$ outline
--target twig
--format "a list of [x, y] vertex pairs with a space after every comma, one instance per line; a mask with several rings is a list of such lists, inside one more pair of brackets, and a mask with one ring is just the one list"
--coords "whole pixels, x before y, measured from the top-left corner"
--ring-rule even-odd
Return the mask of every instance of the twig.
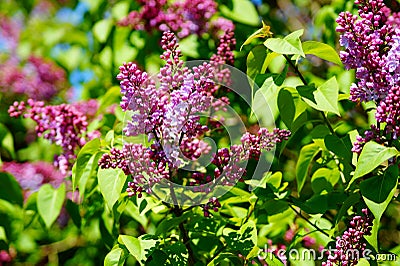
[[301, 209], [300, 212], [296, 210], [293, 206], [289, 204], [289, 206], [298, 216], [302, 218], [308, 223], [313, 226], [316, 230], [333, 239], [333, 237], [332, 237], [322, 229], [320, 228], [315, 224], [314, 224], [307, 218], [301, 213]]
[[[308, 84], [308, 83], [305, 79], [301, 72], [300, 72], [298, 68], [287, 55], [283, 55], [284, 57], [291, 67], [295, 72], [306, 87]], [[328, 127], [330, 131], [333, 135], [336, 135], [332, 126], [326, 116], [324, 112], [322, 111], [320, 111], [321, 114], [325, 123]]]
[[[184, 221], [183, 221], [179, 224], [179, 228], [181, 232], [183, 241], [188, 251], [188, 260], [187, 265], [191, 266], [195, 264], [194, 254], [192, 249], [190, 245], [190, 239], [186, 230], [184, 226]], [[183, 212], [181, 208], [178, 203], [174, 189], [172, 183], [170, 183], [170, 191], [171, 195], [174, 205], [173, 210], [176, 216], [178, 217], [182, 216]]]

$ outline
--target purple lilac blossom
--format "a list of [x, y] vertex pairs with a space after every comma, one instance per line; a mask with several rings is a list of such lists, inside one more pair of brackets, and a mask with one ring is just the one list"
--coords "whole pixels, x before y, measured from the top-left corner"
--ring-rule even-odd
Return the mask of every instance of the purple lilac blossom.
[[364, 133], [365, 137], [358, 136], [354, 145], [352, 151], [357, 153], [361, 153], [363, 147], [366, 142], [373, 140], [381, 144], [390, 145], [391, 141], [398, 138], [400, 131], [399, 93], [400, 79], [400, 32], [399, 28], [400, 20], [400, 15], [397, 13], [392, 13], [390, 9], [385, 6], [382, 0], [367, 1], [365, 0], [357, 0], [359, 17], [348, 12], [342, 12], [337, 20], [339, 25], [336, 30], [341, 34], [340, 39], [340, 44], [346, 49], [340, 53], [342, 61], [347, 69], [356, 69], [356, 73], [357, 83], [352, 84], [350, 90], [350, 99], [353, 101], [371, 101], [375, 102], [377, 109], [375, 116], [378, 124], [371, 126], [371, 130], [368, 130]]
[[2, 64], [0, 66], [0, 91], [6, 94], [12, 95], [15, 94], [36, 100], [49, 101], [67, 89], [67, 83], [66, 74], [64, 70], [51, 61], [35, 56], [30, 56], [27, 61], [21, 67], [21, 63], [19, 59], [12, 57]]
[[18, 117], [23, 115], [24, 118], [30, 118], [36, 122], [37, 124], [35, 129], [38, 136], [49, 140], [62, 148], [62, 153], [55, 158], [55, 164], [63, 174], [67, 174], [71, 168], [76, 157], [75, 152], [86, 143], [85, 133], [88, 125], [86, 116], [75, 109], [72, 105], [65, 104], [50, 106], [52, 105], [45, 106], [44, 102], [29, 99], [26, 106], [25, 102], [15, 102], [9, 109], [9, 113], [11, 117]]
[[[129, 136], [146, 135], [151, 144], [149, 148], [141, 144], [125, 144], [122, 149], [113, 148], [99, 160], [99, 165], [103, 168], [119, 168], [132, 177], [127, 190], [130, 196], [136, 195], [141, 196], [143, 192], [151, 193], [154, 185], [164, 179], [171, 180], [175, 178], [183, 157], [193, 160], [197, 159], [203, 154], [211, 152], [207, 143], [201, 140], [202, 136], [209, 131], [208, 127], [200, 123], [199, 113], [208, 111], [215, 100], [216, 85], [214, 81], [214, 67], [227, 63], [233, 63], [232, 46], [235, 42], [232, 34], [228, 33], [223, 37], [217, 55], [213, 56], [211, 64], [205, 63], [192, 69], [185, 67], [184, 62], [180, 59], [182, 55], [175, 35], [170, 32], [165, 32], [162, 37], [161, 45], [165, 52], [160, 56], [166, 63], [160, 70], [158, 77], [160, 86], [156, 89], [156, 83], [133, 63], [126, 63], [120, 67], [120, 72], [117, 77], [120, 81], [122, 97], [121, 106], [124, 111], [132, 111], [133, 115], [124, 130], [125, 134]], [[272, 132], [261, 128], [256, 137], [246, 134], [242, 139], [242, 145], [232, 145], [230, 149], [224, 148], [217, 151], [213, 158], [212, 163], [216, 166], [214, 178], [201, 172], [194, 172], [189, 175], [189, 184], [196, 185], [198, 189], [193, 191], [209, 192], [210, 188], [203, 185], [213, 181], [223, 185], [234, 185], [246, 171], [241, 165], [242, 162], [259, 156], [260, 149], [271, 150], [278, 143], [289, 137], [290, 131], [276, 129]], [[220, 204], [212, 199], [203, 207], [208, 216], [210, 210], [217, 210]], [[224, 98], [219, 104], [214, 105], [215, 109], [223, 107], [230, 102]]]
[[51, 164], [46, 162], [32, 162], [34, 163], [27, 162], [23, 163], [11, 162], [4, 162], [1, 168], [2, 171], [7, 172], [13, 175], [21, 187], [24, 192], [24, 197], [26, 198], [33, 192], [38, 191], [41, 186], [48, 183], [52, 185], [55, 189], [59, 186], [64, 182], [65, 176]]
[[[358, 215], [353, 217], [349, 224], [349, 228], [344, 232], [342, 236], [336, 238], [336, 244], [334, 253], [329, 255], [327, 261], [322, 263], [323, 266], [342, 265], [357, 265], [359, 258], [353, 256], [356, 254], [362, 254], [366, 247], [364, 237], [371, 234], [373, 218], [371, 216], [368, 209], [362, 209], [363, 216]], [[358, 253], [354, 252], [358, 250]]]
[[224, 18], [212, 19], [217, 11], [217, 3], [213, 0], [195, 0], [175, 1], [171, 2], [164, 0], [158, 0], [142, 1], [142, 0], [138, 2], [142, 5], [140, 11], [133, 11], [128, 14], [128, 16], [119, 21], [119, 25], [124, 26], [128, 26], [137, 30], [145, 30], [149, 32], [154, 30], [175, 32], [179, 38], [184, 38], [192, 34], [200, 35], [207, 32], [210, 32], [217, 36], [223, 32], [234, 30], [234, 24], [230, 21]]

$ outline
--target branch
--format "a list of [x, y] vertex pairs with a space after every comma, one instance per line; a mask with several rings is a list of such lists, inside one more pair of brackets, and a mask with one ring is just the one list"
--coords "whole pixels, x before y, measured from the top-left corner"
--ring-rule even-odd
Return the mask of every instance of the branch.
[[333, 237], [332, 237], [322, 229], [317, 226], [317, 225], [313, 223], [306, 217], [301, 213], [301, 209], [300, 212], [295, 209], [290, 203], [289, 206], [298, 216], [302, 218], [308, 223], [312, 226], [318, 231], [331, 238], [334, 239]]
[[[300, 72], [298, 68], [287, 55], [283, 55], [286, 60], [294, 71], [296, 73], [303, 83], [303, 84], [307, 86], [308, 84], [308, 83], [305, 79], [301, 72]], [[330, 131], [333, 135], [337, 135], [336, 134], [334, 131], [332, 126], [326, 116], [324, 112], [322, 111], [320, 111], [321, 114], [325, 123], [328, 127]]]

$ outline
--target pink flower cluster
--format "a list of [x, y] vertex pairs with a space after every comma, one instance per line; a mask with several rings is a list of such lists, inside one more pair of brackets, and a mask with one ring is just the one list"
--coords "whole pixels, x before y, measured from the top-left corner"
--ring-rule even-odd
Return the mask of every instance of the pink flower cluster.
[[86, 143], [87, 119], [85, 115], [77, 110], [73, 105], [66, 104], [56, 105], [48, 105], [46, 106], [44, 102], [29, 99], [26, 106], [25, 102], [15, 102], [9, 109], [9, 113], [11, 117], [18, 117], [23, 115], [24, 118], [29, 118], [37, 123], [35, 130], [39, 137], [43, 136], [46, 139], [62, 148], [62, 153], [55, 158], [55, 163], [63, 174], [67, 174], [70, 169], [76, 157], [76, 151]]
[[[128, 194], [141, 196], [143, 191], [151, 194], [154, 185], [165, 179], [184, 183], [182, 179], [186, 179], [188, 184], [195, 186], [193, 191], [210, 192], [213, 187], [206, 184], [233, 185], [238, 181], [246, 170], [240, 165], [251, 158], [258, 158], [262, 149], [271, 150], [277, 143], [286, 139], [290, 136], [290, 131], [275, 129], [272, 133], [262, 127], [256, 136], [245, 134], [242, 139], [242, 145], [234, 145], [228, 148], [220, 149], [213, 157], [212, 163], [214, 170], [214, 177], [198, 171], [184, 174], [180, 168], [187, 164], [187, 159], [196, 160], [203, 154], [210, 152], [210, 148], [202, 139], [205, 133], [210, 134], [208, 126], [200, 123], [200, 113], [209, 112], [217, 98], [215, 96], [217, 91], [214, 72], [218, 72], [213, 63], [206, 63], [189, 69], [180, 58], [181, 54], [175, 35], [170, 32], [165, 32], [162, 37], [161, 45], [165, 52], [161, 56], [165, 63], [157, 77], [159, 81], [158, 89], [155, 81], [133, 63], [126, 63], [120, 67], [120, 72], [117, 77], [120, 81], [122, 97], [121, 106], [123, 110], [132, 112], [131, 118], [124, 129], [124, 133], [128, 136], [147, 135], [151, 147], [146, 147], [141, 144], [125, 144], [122, 150], [114, 148], [108, 154], [104, 154], [98, 164], [103, 168], [119, 168], [132, 177], [132, 181], [128, 185]], [[224, 37], [217, 55], [213, 57], [215, 63], [220, 64], [226, 62], [233, 63], [232, 51], [229, 47], [234, 42], [232, 34], [228, 33], [227, 37]], [[210, 215], [209, 210], [218, 209], [219, 203], [214, 200], [203, 206], [206, 214]], [[215, 106], [222, 107], [230, 101], [224, 100]]]
[[142, 8], [138, 11], [131, 11], [128, 16], [122, 19], [118, 24], [122, 26], [129, 26], [137, 30], [145, 30], [149, 32], [154, 30], [175, 32], [179, 38], [184, 38], [192, 34], [200, 35], [207, 32], [210, 32], [217, 36], [222, 32], [231, 31], [234, 29], [234, 24], [229, 20], [220, 17], [217, 19], [212, 19], [217, 11], [217, 3], [213, 0], [188, 0], [180, 1], [154, 0], [147, 1], [145, 0], [138, 0]]
[[[358, 261], [358, 258], [353, 258], [354, 254], [362, 254], [366, 247], [366, 244], [363, 237], [371, 234], [372, 227], [372, 223], [373, 219], [369, 213], [368, 209], [363, 209], [362, 211], [364, 215], [362, 216], [354, 216], [350, 223], [350, 227], [345, 231], [341, 237], [337, 237], [335, 250], [333, 254], [330, 254], [327, 261], [322, 263], [323, 266], [340, 265], [357, 265]], [[358, 250], [358, 253], [353, 252]]]
[[371, 1], [361, 0], [354, 1], [358, 5], [359, 13], [359, 17], [348, 12], [342, 12], [337, 20], [339, 25], [336, 30], [341, 33], [340, 40], [340, 44], [346, 49], [339, 54], [347, 69], [356, 69], [357, 84], [353, 84], [350, 89], [351, 100], [356, 101], [374, 101], [377, 106], [376, 119], [378, 123], [384, 125], [383, 129], [379, 126], [373, 125], [371, 129], [365, 132], [365, 137], [358, 136], [357, 140], [352, 149], [355, 152], [360, 153], [364, 145], [368, 141], [373, 140], [382, 144], [389, 145], [391, 141], [397, 139], [400, 133], [400, 114], [399, 97], [400, 75], [400, 15], [397, 13], [392, 13], [390, 9], [384, 5], [383, 0], [375, 0]]
[[351, 85], [351, 100], [356, 101], [369, 101], [373, 100], [378, 102], [386, 97], [392, 85], [393, 76], [399, 63], [394, 61], [398, 53], [398, 46], [397, 41], [400, 35], [400, 31], [398, 28], [398, 21], [392, 17], [390, 9], [384, 5], [383, 0], [375, 0], [371, 1], [363, 0], [358, 0], [354, 2], [358, 5], [359, 14], [360, 18], [348, 12], [342, 12], [337, 20], [338, 26], [336, 30], [341, 34], [340, 39], [340, 43], [345, 49], [345, 51], [340, 51], [340, 56], [347, 69], [356, 69], [356, 77], [359, 83]]
[[37, 191], [44, 184], [50, 183], [55, 189], [64, 182], [65, 175], [56, 169], [52, 164], [45, 162], [32, 162], [34, 163], [27, 162], [23, 163], [11, 162], [4, 162], [1, 168], [2, 171], [12, 174], [20, 185], [24, 193], [25, 199], [33, 192]]
[[12, 57], [0, 65], [0, 91], [8, 95], [15, 94], [37, 100], [49, 101], [50, 100], [61, 92], [67, 90], [67, 80], [65, 71], [63, 69], [52, 62], [36, 56], [30, 56], [27, 61], [21, 67], [21, 63], [17, 58]]

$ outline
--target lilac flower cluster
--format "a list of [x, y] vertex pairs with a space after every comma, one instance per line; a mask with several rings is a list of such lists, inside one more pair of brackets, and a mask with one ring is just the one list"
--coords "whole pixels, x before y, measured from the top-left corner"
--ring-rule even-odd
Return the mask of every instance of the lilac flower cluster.
[[219, 212], [218, 211], [221, 206], [220, 202], [219, 201], [216, 197], [211, 197], [208, 202], [202, 207], [203, 209], [204, 218], [205, 217], [209, 217], [213, 214], [210, 213], [211, 210], [215, 212]]
[[323, 266], [340, 265], [348, 265], [350, 266], [358, 264], [358, 258], [352, 257], [356, 253], [353, 251], [358, 251], [357, 255], [358, 254], [362, 254], [366, 247], [366, 243], [364, 242], [363, 237], [371, 234], [372, 227], [372, 223], [373, 219], [369, 213], [368, 209], [363, 209], [362, 211], [364, 215], [362, 216], [354, 216], [350, 223], [350, 227], [345, 231], [341, 237], [337, 237], [336, 242], [336, 247], [334, 253], [329, 255], [328, 260], [322, 264]]
[[61, 92], [67, 89], [66, 85], [67, 83], [66, 74], [64, 70], [52, 62], [36, 56], [30, 56], [25, 64], [21, 65], [20, 60], [15, 57], [12, 57], [0, 65], [0, 92], [10, 95], [15, 94], [38, 100], [48, 101], [50, 100]]
[[217, 13], [217, 3], [213, 0], [195, 0], [175, 1], [171, 2], [166, 0], [151, 0], [149, 1], [141, 0], [137, 2], [142, 5], [141, 10], [130, 12], [127, 17], [123, 18], [118, 24], [122, 26], [129, 26], [137, 30], [145, 30], [149, 32], [154, 30], [165, 31], [171, 31], [177, 33], [179, 38], [184, 38], [192, 34], [200, 35], [207, 32], [210, 32], [217, 36], [222, 32], [231, 31], [234, 29], [234, 24], [229, 20], [220, 17], [217, 19], [211, 19]]
[[65, 176], [52, 165], [46, 162], [37, 162], [31, 163], [27, 162], [23, 163], [11, 162], [4, 162], [1, 168], [2, 171], [7, 172], [13, 175], [21, 187], [24, 192], [25, 199], [33, 192], [37, 191], [44, 184], [48, 183], [56, 188], [64, 182]]
[[[187, 163], [186, 160], [196, 160], [203, 154], [210, 153], [211, 147], [201, 139], [206, 134], [211, 134], [208, 126], [200, 123], [200, 113], [209, 113], [213, 107], [222, 109], [230, 102], [225, 98], [215, 105], [217, 90], [214, 73], [216, 70], [215, 65], [227, 62], [233, 63], [233, 59], [231, 47], [235, 42], [232, 34], [228, 33], [223, 41], [217, 55], [213, 57], [215, 64], [204, 63], [191, 69], [184, 66], [184, 62], [179, 58], [182, 56], [175, 34], [165, 31], [160, 42], [165, 52], [160, 57], [166, 62], [157, 77], [159, 81], [158, 89], [155, 81], [151, 79], [147, 73], [141, 70], [134, 63], [126, 63], [120, 67], [120, 72], [117, 77], [120, 81], [122, 97], [121, 106], [124, 111], [130, 111], [132, 115], [123, 132], [128, 136], [146, 135], [151, 145], [147, 147], [141, 144], [125, 144], [121, 150], [114, 148], [100, 159], [99, 164], [101, 168], [119, 168], [132, 177], [132, 181], [128, 185], [128, 194], [141, 196], [142, 192], [151, 193], [154, 185], [164, 179], [176, 181], [178, 171], [180, 181], [195, 186], [194, 191], [209, 192], [212, 188], [206, 184], [234, 185], [246, 170], [240, 165], [243, 161], [259, 157], [260, 149], [271, 150], [275, 144], [284, 140], [290, 135], [289, 131], [276, 129], [272, 132], [262, 128], [254, 138], [249, 134], [244, 135], [242, 139], [242, 145], [234, 145], [229, 148], [219, 149], [213, 158], [212, 164], [215, 168], [214, 177], [201, 171], [195, 171], [188, 175], [182, 174], [180, 168]], [[208, 209], [218, 208], [218, 203], [213, 201], [205, 205]]]
[[86, 143], [85, 134], [88, 125], [86, 116], [75, 109], [72, 105], [64, 104], [52, 106], [51, 105], [45, 106], [44, 102], [29, 99], [26, 106], [25, 102], [15, 102], [9, 109], [9, 113], [11, 117], [18, 117], [23, 115], [24, 118], [30, 118], [37, 123], [35, 130], [38, 136], [49, 140], [62, 148], [62, 154], [55, 158], [55, 163], [63, 174], [67, 174], [68, 170], [70, 170], [74, 160], [76, 157], [75, 152]]
[[[400, 30], [398, 26], [400, 23], [399, 13], [391, 13], [391, 10], [384, 5], [383, 0], [376, 0], [372, 1], [362, 0], [358, 0], [354, 2], [358, 5], [359, 13], [359, 17], [348, 12], [342, 12], [337, 20], [338, 24], [337, 31], [341, 33], [340, 40], [340, 44], [346, 48], [340, 54], [341, 58], [347, 69], [356, 69], [357, 84], [352, 84], [350, 91], [352, 101], [374, 101], [377, 106], [376, 117], [379, 126], [372, 126], [371, 130], [365, 131], [365, 137], [358, 137], [356, 142], [353, 147], [353, 151], [359, 153], [366, 142], [372, 140], [382, 144], [387, 144], [392, 140], [397, 139], [400, 133], [399, 114], [400, 111], [398, 102], [400, 81]], [[384, 124], [383, 130], [379, 125]]]
[[[394, 77], [396, 66], [399, 62], [393, 64], [393, 58], [396, 58], [396, 51], [398, 50], [396, 42], [400, 35], [400, 31], [393, 23], [393, 19], [389, 19], [391, 15], [390, 9], [385, 6], [382, 0], [375, 0], [371, 1], [363, 0], [356, 0], [355, 3], [358, 4], [360, 19], [349, 12], [342, 12], [337, 19], [338, 26], [336, 30], [341, 33], [340, 40], [340, 44], [345, 47], [345, 51], [341, 51], [340, 56], [347, 69], [356, 69], [356, 76], [358, 83], [351, 86], [351, 100], [356, 101], [369, 101], [373, 100], [377, 102], [385, 98], [389, 91]], [[388, 50], [392, 50], [389, 56]]]

